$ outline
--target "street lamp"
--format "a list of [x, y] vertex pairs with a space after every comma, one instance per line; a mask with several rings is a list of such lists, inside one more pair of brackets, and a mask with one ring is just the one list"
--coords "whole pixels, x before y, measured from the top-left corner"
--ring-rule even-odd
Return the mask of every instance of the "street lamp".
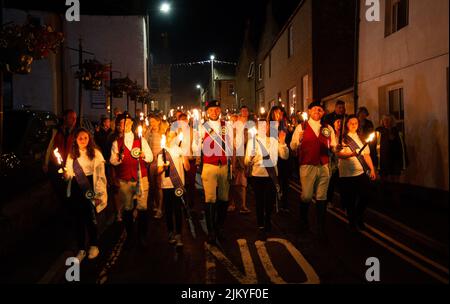
[[162, 12], [164, 14], [168, 14], [170, 12], [171, 8], [170, 4], [166, 2], [165, 2], [161, 4], [160, 8], [160, 12]]
[[211, 99], [214, 99], [215, 97], [215, 90], [214, 73], [214, 64], [215, 56], [213, 55], [210, 56], [211, 66], [211, 95]]

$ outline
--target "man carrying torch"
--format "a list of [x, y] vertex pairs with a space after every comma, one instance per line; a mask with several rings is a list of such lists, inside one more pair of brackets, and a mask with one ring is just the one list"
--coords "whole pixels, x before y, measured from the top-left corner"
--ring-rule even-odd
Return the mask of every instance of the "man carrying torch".
[[126, 112], [118, 116], [118, 120], [121, 126], [124, 130], [124, 136], [119, 138], [113, 142], [110, 161], [113, 166], [117, 166], [117, 173], [120, 185], [119, 190], [119, 199], [122, 203], [124, 209], [123, 214], [123, 219], [127, 233], [127, 246], [131, 245], [134, 236], [133, 213], [135, 200], [138, 214], [138, 232], [140, 244], [145, 248], [148, 224], [147, 202], [149, 187], [149, 183], [147, 177], [147, 164], [153, 162], [153, 154], [146, 140], [140, 136], [136, 136], [132, 131], [133, 120], [129, 114]]

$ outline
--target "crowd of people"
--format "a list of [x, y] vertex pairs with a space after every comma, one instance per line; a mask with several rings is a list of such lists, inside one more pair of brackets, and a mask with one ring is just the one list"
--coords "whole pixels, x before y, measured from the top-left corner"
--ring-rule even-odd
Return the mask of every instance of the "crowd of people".
[[[273, 106], [264, 117], [254, 117], [247, 106], [241, 106], [238, 113], [224, 115], [219, 101], [213, 100], [206, 103], [204, 115], [196, 109], [194, 113], [172, 112], [167, 121], [161, 114], [152, 113], [145, 117], [141, 114], [134, 118], [128, 113], [114, 109], [114, 121], [104, 116], [93, 134], [85, 128], [76, 128], [77, 115], [72, 109], [64, 112], [62, 125], [54, 131], [46, 153], [43, 169], [51, 178], [56, 193], [69, 207], [77, 228], [78, 257], [93, 259], [99, 256], [97, 215], [110, 203], [116, 214], [116, 220], [123, 223], [127, 234], [126, 247], [147, 247], [149, 216], [159, 219], [165, 218], [169, 243], [182, 248], [183, 214], [188, 216], [194, 204], [202, 210], [200, 220], [209, 244], [218, 245], [226, 237], [225, 224], [228, 212], [238, 212], [245, 216], [255, 211], [257, 220], [256, 234], [259, 239], [265, 240], [271, 232], [271, 220], [273, 212], [289, 212], [288, 195], [289, 180], [298, 178], [301, 188], [301, 197], [297, 200], [300, 212], [299, 224], [301, 231], [309, 231], [310, 204], [315, 204], [316, 233], [319, 238], [326, 238], [325, 221], [327, 204], [333, 203], [333, 195], [337, 190], [341, 195], [341, 205], [346, 210], [351, 230], [365, 229], [363, 217], [368, 200], [369, 184], [379, 177], [390, 180], [396, 180], [407, 165], [403, 136], [392, 115], [383, 116], [381, 127], [375, 129], [366, 108], [360, 107], [355, 115], [347, 115], [344, 101], [337, 100], [333, 113], [327, 114], [323, 104], [313, 101], [306, 112], [287, 115], [284, 106]], [[250, 207], [249, 196], [254, 198], [254, 211]], [[248, 195], [248, 187], [254, 192], [253, 196]]]

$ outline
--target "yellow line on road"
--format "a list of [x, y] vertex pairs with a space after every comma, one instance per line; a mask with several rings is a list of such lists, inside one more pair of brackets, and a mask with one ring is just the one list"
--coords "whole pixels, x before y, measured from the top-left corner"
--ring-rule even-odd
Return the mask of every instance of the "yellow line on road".
[[[422, 265], [416, 262], [407, 256], [378, 239], [373, 236], [365, 231], [360, 232], [365, 236], [382, 246], [420, 270], [428, 274], [436, 279], [441, 282], [448, 284], [449, 280], [443, 277]], [[406, 251], [417, 258], [427, 263], [448, 274], [448, 268], [426, 257], [412, 249], [389, 236], [375, 228], [371, 226], [366, 224], [367, 228], [368, 228], [374, 233], [397, 246]], [[348, 224], [348, 220], [334, 211], [329, 208], [327, 211], [342, 221]], [[300, 194], [300, 191], [297, 187], [297, 185], [291, 183], [290, 187]]]
[[107, 262], [100, 273], [97, 279], [96, 283], [101, 285], [105, 283], [107, 281], [108, 277], [108, 272], [115, 264], [122, 250], [123, 245], [127, 237], [126, 231], [123, 231], [109, 258]]

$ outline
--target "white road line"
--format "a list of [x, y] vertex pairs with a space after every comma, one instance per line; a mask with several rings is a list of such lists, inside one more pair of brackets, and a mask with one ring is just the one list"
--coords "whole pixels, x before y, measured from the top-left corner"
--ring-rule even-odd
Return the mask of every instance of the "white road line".
[[[371, 226], [366, 224], [369, 229], [380, 237], [392, 243], [397, 246], [406, 251], [417, 258], [427, 263], [448, 274], [448, 268], [426, 257], [407, 246], [389, 236], [382, 232]], [[376, 239], [371, 235], [364, 231], [363, 230], [362, 234], [371, 239], [377, 243], [381, 245], [390, 251], [424, 272], [432, 276], [440, 281], [448, 284], [449, 280], [441, 276], [418, 263], [388, 245], [380, 240]], [[331, 214], [343, 221], [348, 223], [347, 219], [346, 219], [330, 209], [326, 210]], [[296, 192], [300, 193], [299, 189], [290, 185]]]
[[257, 282], [257, 277], [253, 260], [250, 254], [249, 248], [245, 239], [238, 239], [237, 241], [238, 243], [244, 267], [245, 274], [251, 279], [249, 280], [253, 280]]
[[277, 284], [287, 284], [287, 282], [281, 277], [271, 261], [264, 242], [260, 241], [256, 241], [255, 244], [259, 256], [266, 273], [269, 277], [272, 283]]
[[256, 284], [258, 283], [256, 278], [248, 275], [247, 273], [243, 274], [233, 264], [218, 248], [214, 246], [210, 246], [210, 245], [206, 243], [205, 245], [207, 250], [208, 251], [220, 262], [221, 262], [233, 277], [241, 284]]
[[[397, 250], [393, 248], [381, 240], [380, 240], [368, 233], [364, 231], [360, 232], [368, 238], [385, 248], [391, 252], [404, 260], [413, 266], [425, 273], [431, 276], [442, 283], [449, 284], [449, 280], [448, 279], [441, 276], [433, 271], [422, 265], [418, 263], [409, 257], [405, 255]], [[343, 222], [348, 223], [348, 220], [331, 210], [327, 211], [332, 214]]]

